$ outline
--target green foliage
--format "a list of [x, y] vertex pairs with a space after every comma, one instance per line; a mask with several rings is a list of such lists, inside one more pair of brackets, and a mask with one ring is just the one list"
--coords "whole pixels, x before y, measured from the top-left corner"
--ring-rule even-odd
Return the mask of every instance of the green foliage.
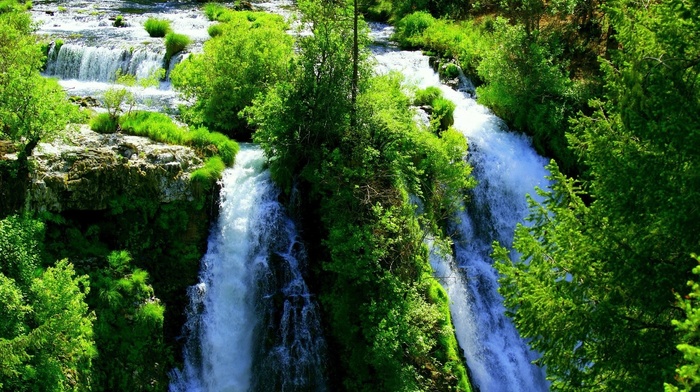
[[119, 124], [122, 131], [129, 134], [148, 137], [152, 140], [165, 143], [192, 146], [203, 156], [218, 155], [227, 166], [232, 166], [239, 148], [238, 144], [224, 135], [216, 132], [210, 132], [205, 128], [201, 127], [193, 130], [188, 130], [174, 123], [170, 117], [162, 113], [142, 111], [136, 111], [120, 117]]
[[419, 89], [415, 94], [414, 104], [419, 106], [424, 105], [432, 105], [434, 100], [439, 99], [437, 98], [442, 98], [442, 92], [439, 87], [434, 86], [430, 86], [424, 89]]
[[125, 21], [123, 16], [121, 15], [117, 15], [114, 20], [112, 24], [113, 26], [118, 28], [127, 26], [127, 24]]
[[0, 390], [6, 391], [65, 390], [89, 390], [90, 383], [91, 361], [95, 353], [92, 338], [92, 324], [95, 316], [88, 312], [84, 297], [89, 290], [86, 276], [76, 277], [73, 266], [64, 259], [42, 272], [37, 270], [40, 254], [40, 245], [43, 240], [43, 226], [40, 222], [25, 218], [10, 217], [0, 221], [0, 280]]
[[165, 19], [161, 19], [152, 17], [149, 17], [144, 24], [144, 27], [151, 37], [165, 37], [171, 30], [170, 21]]
[[10, 216], [0, 221], [0, 273], [13, 279], [20, 289], [26, 292], [32, 281], [35, 271], [40, 265], [40, 259], [39, 257], [41, 250], [40, 246], [44, 228], [41, 222], [24, 217]]
[[454, 124], [454, 119], [453, 114], [456, 106], [453, 102], [445, 98], [438, 98], [433, 100], [432, 104], [431, 123], [434, 123], [433, 127], [440, 131], [444, 131]]
[[171, 144], [185, 144], [187, 131], [183, 128], [174, 123], [170, 117], [162, 113], [143, 111], [135, 111], [131, 113], [123, 116], [118, 120], [122, 130], [127, 133], [138, 136], [144, 136], [156, 141]]
[[204, 5], [204, 12], [207, 18], [211, 21], [228, 22], [231, 14], [228, 12], [232, 12], [222, 5], [214, 2], [210, 2]]
[[185, 144], [193, 147], [198, 150], [201, 154], [206, 156], [214, 154], [218, 155], [226, 166], [233, 166], [236, 154], [239, 150], [239, 144], [220, 133], [214, 132], [210, 132], [205, 128], [200, 127], [187, 133]]
[[486, 84], [477, 88], [478, 101], [490, 108], [513, 127], [533, 135], [533, 143], [539, 152], [556, 158], [566, 172], [570, 170], [576, 165], [574, 157], [568, 149], [565, 135], [569, 118], [582, 108], [585, 101], [580, 86], [570, 80], [565, 71], [565, 66], [556, 60], [557, 47], [549, 47], [550, 43], [530, 36], [522, 25], [509, 26], [504, 19], [497, 19], [494, 26], [494, 40], [497, 44], [486, 54], [478, 67], [478, 72]]
[[204, 53], [193, 55], [176, 66], [171, 75], [172, 85], [188, 99], [195, 100], [192, 106], [184, 110], [184, 116], [190, 125], [203, 125], [210, 129], [230, 135], [240, 139], [247, 139], [251, 136], [246, 121], [240, 117], [241, 111], [251, 104], [256, 95], [263, 92], [273, 84], [285, 81], [292, 53], [292, 39], [286, 32], [286, 27], [281, 17], [258, 12], [240, 12], [228, 11], [224, 23], [220, 25], [220, 34], [206, 43], [204, 47]]
[[[684, 363], [676, 369], [676, 382], [680, 387], [668, 384], [663, 385], [665, 392], [692, 392], [700, 383], [700, 348], [698, 348], [698, 344], [700, 336], [700, 309], [698, 301], [700, 298], [700, 284], [694, 281], [688, 281], [687, 285], [691, 287], [691, 291], [685, 298], [675, 295], [679, 305], [685, 314], [685, 319], [681, 320], [673, 320], [673, 324], [682, 335], [681, 339], [681, 343], [676, 346], [678, 350], [683, 353]], [[700, 275], [700, 266], [695, 266], [692, 272], [696, 275]], [[699, 256], [693, 255], [696, 260], [700, 262]]]
[[39, 141], [50, 139], [66, 129], [67, 124], [77, 111], [76, 107], [67, 101], [65, 93], [55, 80], [45, 79], [39, 73], [42, 66], [43, 56], [40, 46], [31, 34], [30, 16], [26, 13], [15, 11], [0, 13], [0, 138], [9, 140], [17, 144], [21, 148], [20, 161], [24, 163]]
[[191, 173], [190, 179], [194, 185], [203, 189], [210, 189], [218, 180], [226, 166], [220, 157], [215, 156], [208, 159], [203, 167], [198, 169]]
[[430, 106], [430, 116], [431, 128], [436, 134], [446, 130], [455, 123], [453, 115], [456, 107], [453, 102], [443, 97], [442, 92], [438, 87], [430, 86], [425, 89], [421, 89], [415, 92], [414, 105], [426, 106]]
[[213, 24], [209, 26], [208, 30], [207, 30], [210, 37], [213, 38], [222, 35], [224, 30], [223, 26], [220, 24]]
[[[661, 389], [663, 383], [678, 375], [680, 384], [693, 382], [692, 364], [679, 375], [674, 371], [683, 358], [675, 347], [678, 343], [694, 345], [684, 332], [668, 327], [683, 316], [672, 293], [683, 287], [697, 261], [687, 256], [697, 249], [700, 232], [697, 204], [700, 192], [697, 174], [700, 164], [700, 155], [695, 147], [700, 141], [698, 116], [700, 98], [697, 88], [700, 73], [698, 62], [688, 60], [699, 56], [697, 45], [693, 45], [700, 31], [698, 9], [682, 2], [662, 2], [641, 8], [626, 2], [609, 3], [608, 14], [616, 30], [619, 48], [603, 66], [606, 96], [591, 101], [593, 114], [576, 118], [569, 140], [589, 168], [587, 190], [592, 201], [589, 206], [584, 205], [571, 182], [557, 175], [557, 184], [542, 206], [535, 205], [532, 228], [518, 228], [515, 246], [529, 263], [505, 264], [500, 268], [505, 277], [503, 291], [520, 331], [543, 356], [542, 361], [556, 390], [652, 391]], [[498, 251], [503, 260], [506, 253]]]
[[[443, 132], [443, 138], [419, 128], [414, 121], [409, 98], [404, 94], [398, 74], [370, 79], [371, 70], [363, 48], [360, 64], [360, 93], [357, 99], [357, 125], [350, 126], [351, 105], [348, 99], [352, 72], [352, 8], [325, 7], [321, 2], [302, 2], [303, 21], [313, 28], [313, 36], [303, 36], [299, 41], [299, 58], [293, 64], [291, 82], [278, 85], [256, 101], [248, 113], [259, 128], [255, 135], [268, 157], [272, 175], [285, 189], [294, 181], [308, 192], [304, 197], [315, 209], [320, 225], [322, 248], [317, 281], [322, 282], [321, 300], [330, 324], [331, 338], [341, 364], [342, 377], [337, 387], [355, 391], [398, 390], [469, 390], [466, 372], [456, 350], [457, 346], [444, 301], [439, 304], [431, 299], [428, 288], [435, 282], [431, 276], [420, 223], [439, 231], [437, 221], [456, 212], [464, 198], [462, 190], [474, 184], [465, 161], [466, 143], [462, 135], [452, 131]], [[416, 195], [423, 202], [423, 214], [417, 218], [408, 194]]]
[[136, 390], [140, 391], [163, 390], [167, 385], [166, 373], [172, 360], [171, 355], [164, 343], [163, 331], [164, 307], [154, 295], [153, 288], [147, 283], [148, 273], [144, 270], [133, 267], [131, 257], [127, 251], [116, 251], [108, 255], [108, 267], [92, 274], [94, 295], [90, 296], [90, 303], [99, 315], [95, 324], [95, 339], [99, 354], [94, 363], [95, 388], [103, 390]]
[[401, 46], [407, 48], [422, 46], [422, 41], [420, 38], [426, 30], [438, 21], [429, 13], [424, 11], [418, 11], [407, 15], [399, 20], [396, 25], [395, 37]]
[[168, 64], [172, 56], [182, 51], [191, 43], [191, 39], [187, 36], [183, 34], [179, 34], [174, 32], [168, 32], [165, 36], [165, 43], [166, 49], [165, 60]]
[[480, 76], [476, 70], [483, 57], [492, 46], [493, 39], [483, 26], [477, 24], [473, 21], [452, 22], [444, 19], [436, 19], [424, 12], [416, 12], [406, 16], [398, 21], [393, 39], [399, 42], [402, 47], [412, 48], [419, 47], [437, 54], [442, 57], [455, 59], [466, 75], [476, 83], [481, 81]]
[[90, 129], [96, 132], [101, 133], [112, 133], [116, 132], [119, 128], [119, 121], [108, 113], [100, 113], [93, 117], [90, 121]]

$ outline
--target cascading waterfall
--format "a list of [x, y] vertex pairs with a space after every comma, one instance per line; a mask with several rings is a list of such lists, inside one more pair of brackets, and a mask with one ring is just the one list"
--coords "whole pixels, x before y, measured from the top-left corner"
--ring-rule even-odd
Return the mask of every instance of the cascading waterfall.
[[528, 392], [549, 390], [544, 371], [531, 363], [537, 356], [520, 337], [505, 312], [498, 290], [498, 276], [492, 265], [490, 254], [492, 241], [496, 240], [510, 246], [515, 225], [522, 221], [528, 210], [525, 194], [534, 194], [535, 186], [546, 187], [545, 159], [537, 155], [526, 137], [506, 131], [501, 120], [475, 101], [467, 91], [456, 91], [440, 83], [439, 77], [429, 65], [429, 58], [418, 52], [400, 51], [378, 46], [375, 51], [379, 72], [398, 71], [403, 74], [407, 83], [421, 88], [439, 86], [444, 96], [456, 103], [454, 127], [466, 136], [470, 149], [468, 157], [479, 185], [473, 190], [469, 209], [460, 215], [455, 230], [456, 234], [454, 259], [436, 251], [431, 251], [431, 263], [437, 277], [441, 278], [451, 300], [451, 311], [458, 341], [464, 351], [473, 384], [482, 392]]
[[83, 81], [113, 82], [118, 71], [124, 74], [135, 75], [138, 79], [150, 77], [163, 66], [164, 50], [154, 51], [146, 47], [113, 48], [97, 47], [74, 44], [53, 45], [49, 54], [45, 74], [63, 79], [77, 79]]
[[[201, 10], [202, 4], [195, 1], [161, 2], [126, 2], [114, 0], [64, 2], [45, 0], [35, 2], [31, 11], [33, 20], [38, 24], [38, 34], [50, 36], [54, 41], [47, 56], [45, 75], [58, 78], [61, 85], [69, 95], [88, 96], [99, 99], [113, 84], [117, 71], [135, 76], [140, 79], [152, 76], [161, 68], [165, 67], [165, 51], [164, 38], [151, 38], [142, 25], [150, 17], [169, 20], [173, 31], [187, 36], [193, 41], [184, 52], [175, 55], [169, 62], [165, 80], [155, 87], [126, 87], [134, 96], [137, 109], [156, 111], [175, 110], [182, 101], [171, 88], [168, 76], [173, 67], [189, 53], [201, 51], [202, 45], [209, 37], [207, 31], [212, 22], [207, 19]], [[122, 16], [125, 24], [122, 28], [112, 25], [117, 16]]]
[[260, 148], [246, 146], [238, 153], [235, 167], [224, 171], [220, 217], [210, 237], [207, 254], [203, 257], [199, 283], [190, 289], [191, 300], [186, 329], [188, 333], [184, 369], [173, 373], [172, 391], [237, 391], [260, 390], [293, 391], [324, 391], [323, 359], [325, 347], [315, 302], [309, 292], [302, 274], [306, 260], [304, 248], [300, 242], [293, 222], [286, 216], [283, 208], [277, 200], [278, 192], [272, 183], [268, 172], [263, 170], [264, 158]]

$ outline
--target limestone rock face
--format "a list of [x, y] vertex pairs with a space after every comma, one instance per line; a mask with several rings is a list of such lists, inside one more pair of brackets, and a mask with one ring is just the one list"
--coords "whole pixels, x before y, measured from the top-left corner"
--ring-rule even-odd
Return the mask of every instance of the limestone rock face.
[[109, 202], [116, 199], [135, 200], [146, 198], [163, 203], [194, 200], [189, 178], [192, 172], [204, 164], [189, 147], [170, 145], [154, 142], [147, 138], [120, 134], [98, 134], [85, 126], [69, 136], [69, 142], [42, 143], [35, 149], [32, 159], [34, 163], [27, 203], [30, 210], [58, 212], [69, 210], [103, 210], [110, 207]]

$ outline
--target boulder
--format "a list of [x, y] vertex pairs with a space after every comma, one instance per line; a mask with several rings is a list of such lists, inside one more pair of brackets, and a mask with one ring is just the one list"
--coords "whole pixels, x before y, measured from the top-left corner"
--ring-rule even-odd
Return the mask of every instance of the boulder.
[[35, 150], [32, 159], [33, 165], [27, 199], [27, 206], [30, 210], [58, 212], [69, 210], [103, 210], [109, 208], [112, 200], [137, 200], [145, 198], [163, 203], [178, 201], [193, 201], [194, 195], [189, 179], [192, 172], [204, 164], [191, 148], [154, 142], [147, 138], [120, 134], [100, 134], [92, 131], [84, 125], [80, 130], [69, 135], [67, 141], [40, 144]]

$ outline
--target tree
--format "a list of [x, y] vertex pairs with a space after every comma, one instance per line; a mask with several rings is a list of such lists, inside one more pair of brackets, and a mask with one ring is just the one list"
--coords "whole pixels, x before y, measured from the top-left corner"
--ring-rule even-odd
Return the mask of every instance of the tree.
[[42, 64], [42, 53], [32, 33], [30, 16], [26, 12], [12, 11], [0, 14], [0, 136], [20, 145], [20, 163], [26, 163], [27, 158], [40, 141], [54, 137], [64, 130], [70, 119], [74, 117], [77, 109], [67, 101], [65, 94], [56, 81], [44, 78], [39, 74]]
[[[349, 130], [352, 110], [353, 72], [353, 8], [345, 4], [324, 3], [313, 1], [304, 1], [299, 4], [302, 15], [300, 26], [310, 28], [312, 35], [303, 34], [297, 39], [298, 55], [291, 60], [290, 79], [277, 84], [265, 96], [261, 96], [247, 113], [249, 120], [259, 128], [255, 135], [255, 140], [260, 143], [270, 161], [271, 172], [276, 181], [286, 188], [290, 186], [293, 176], [303, 172], [305, 166], [311, 167], [322, 159], [318, 153], [323, 149], [331, 150], [340, 145], [344, 134]], [[364, 81], [369, 72], [366, 25], [360, 23], [357, 63], [358, 67], [357, 92], [361, 93]]]
[[[670, 384], [665, 384], [665, 392], [692, 392], [700, 383], [700, 347], [698, 347], [700, 335], [700, 305], [698, 302], [700, 299], [700, 284], [694, 281], [688, 281], [687, 285], [691, 288], [691, 292], [683, 298], [678, 295], [676, 297], [680, 306], [685, 314], [685, 319], [672, 321], [677, 330], [682, 333], [681, 343], [677, 345], [677, 349], [682, 352], [685, 361], [681, 366], [676, 369], [676, 383], [680, 384], [681, 388]], [[696, 266], [693, 270], [694, 275], [700, 275], [700, 266]], [[700, 263], [700, 257], [693, 255], [696, 260]]]
[[87, 276], [76, 276], [73, 266], [64, 259], [37, 275], [36, 270], [39, 266], [40, 249], [39, 244], [43, 237], [43, 226], [40, 222], [26, 218], [8, 217], [0, 222], [0, 266], [7, 267], [0, 269], [0, 391], [36, 391], [90, 390], [92, 358], [95, 354], [92, 332], [93, 315], [88, 309], [85, 299], [89, 286]]
[[281, 17], [258, 13], [229, 11], [230, 19], [222, 25], [222, 33], [206, 42], [203, 54], [192, 55], [177, 65], [171, 76], [173, 86], [189, 99], [195, 99], [193, 106], [186, 111], [185, 116], [191, 124], [204, 125], [213, 130], [246, 139], [250, 136], [246, 121], [240, 117], [240, 112], [252, 103], [254, 97], [275, 83], [285, 81], [292, 52], [292, 39], [286, 32]]
[[109, 266], [94, 274], [94, 294], [89, 300], [95, 308], [98, 317], [95, 323], [95, 340], [99, 354], [94, 364], [95, 384], [98, 389], [143, 391], [162, 390], [167, 384], [167, 372], [170, 368], [171, 361], [170, 354], [164, 344], [163, 325], [165, 308], [155, 296], [152, 287], [147, 283], [148, 273], [131, 265], [132, 260], [128, 252], [124, 251], [111, 252], [108, 258]]
[[[539, 363], [546, 366], [553, 390], [653, 391], [662, 389], [663, 381], [672, 379], [681, 357], [675, 347], [681, 336], [670, 323], [681, 316], [673, 292], [681, 292], [696, 262], [689, 255], [698, 247], [700, 212], [697, 207], [700, 191], [697, 174], [700, 169], [700, 154], [695, 147], [700, 143], [698, 112], [700, 108], [700, 93], [696, 87], [700, 77], [700, 49], [695, 45], [700, 29], [700, 15], [697, 9], [682, 1], [654, 3], [645, 8], [621, 1], [609, 3], [609, 15], [615, 26], [621, 47], [604, 66], [606, 95], [591, 102], [595, 113], [577, 118], [569, 140], [589, 168], [585, 189], [559, 174], [556, 166], [551, 166], [553, 184], [551, 191], [542, 193], [543, 203], [532, 202], [531, 225], [518, 227], [513, 247], [522, 254], [517, 262], [511, 261], [507, 250], [497, 247], [498, 270], [503, 274], [502, 292], [519, 330], [542, 355]], [[587, 205], [582, 200], [583, 194], [590, 201]]]

